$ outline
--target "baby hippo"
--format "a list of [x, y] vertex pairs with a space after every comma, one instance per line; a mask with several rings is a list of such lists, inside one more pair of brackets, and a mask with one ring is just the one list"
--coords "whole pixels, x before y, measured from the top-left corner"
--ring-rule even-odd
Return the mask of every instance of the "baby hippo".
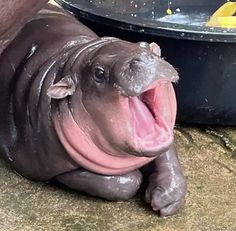
[[[176, 101], [172, 83], [178, 80], [178, 74], [172, 66], [160, 57], [160, 48], [154, 43], [149, 44], [145, 42], [133, 43], [110, 37], [101, 38], [79, 22], [70, 14], [55, 6], [46, 5], [46, 1], [27, 0], [7, 1], [0, 0], [0, 6], [5, 9], [4, 13], [0, 11], [1, 52], [0, 61], [1, 80], [0, 91], [0, 151], [16, 172], [32, 180], [48, 181], [53, 179], [73, 189], [109, 200], [127, 200], [135, 195], [146, 175], [141, 173], [140, 168], [144, 166], [149, 169], [148, 186], [146, 190], [145, 199], [160, 216], [168, 216], [174, 214], [184, 202], [186, 191], [186, 185], [173, 143], [173, 130], [176, 113]], [[8, 17], [7, 21], [1, 18]]]

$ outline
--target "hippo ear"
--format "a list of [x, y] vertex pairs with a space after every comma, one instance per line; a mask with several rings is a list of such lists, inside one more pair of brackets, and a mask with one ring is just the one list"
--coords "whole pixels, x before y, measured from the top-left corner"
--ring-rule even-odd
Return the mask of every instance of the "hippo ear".
[[161, 49], [160, 48], [156, 43], [152, 42], [153, 43], [149, 43], [151, 44], [149, 45], [152, 52], [158, 56], [161, 57]]
[[73, 94], [75, 91], [75, 84], [71, 77], [69, 76], [67, 76], [63, 78], [58, 82], [50, 86], [47, 92], [47, 95], [52, 98], [55, 99], [62, 99], [70, 95], [74, 95]]

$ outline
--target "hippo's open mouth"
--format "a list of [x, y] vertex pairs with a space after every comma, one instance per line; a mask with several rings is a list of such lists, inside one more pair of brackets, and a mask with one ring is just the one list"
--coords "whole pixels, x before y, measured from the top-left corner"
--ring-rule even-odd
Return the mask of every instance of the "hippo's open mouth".
[[137, 155], [143, 154], [145, 156], [153, 156], [161, 151], [165, 151], [173, 141], [173, 129], [176, 113], [176, 102], [174, 90], [172, 85], [170, 81], [162, 80], [156, 81], [155, 87], [150, 89], [146, 91], [140, 95], [135, 97], [131, 97], [128, 99], [130, 112], [131, 112], [131, 123], [133, 124], [134, 138], [134, 149], [138, 152]]

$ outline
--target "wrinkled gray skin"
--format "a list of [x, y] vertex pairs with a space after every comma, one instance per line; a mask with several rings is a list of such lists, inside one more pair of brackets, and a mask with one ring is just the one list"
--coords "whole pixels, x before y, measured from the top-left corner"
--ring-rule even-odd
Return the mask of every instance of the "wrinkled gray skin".
[[[36, 13], [44, 7], [47, 1], [43, 0], [0, 0], [0, 68], [1, 74], [0, 97], [0, 146], [5, 158], [16, 171], [29, 179], [46, 181], [55, 179], [73, 189], [110, 200], [126, 200], [135, 195], [142, 182], [143, 175], [139, 169], [120, 176], [105, 176], [94, 173], [82, 168], [68, 155], [57, 137], [52, 120], [52, 115], [58, 103], [48, 98], [47, 91], [51, 84], [58, 81], [66, 74], [71, 64], [67, 61], [78, 51], [79, 47], [86, 44], [95, 39], [100, 40], [95, 34], [76, 20], [72, 16], [57, 8], [47, 6], [47, 11], [43, 10], [40, 14]], [[150, 165], [152, 172], [149, 177], [149, 182], [145, 198], [155, 211], [159, 212], [161, 216], [173, 215], [184, 202], [186, 190], [186, 185], [173, 144], [168, 150], [159, 155]], [[127, 96], [137, 95], [127, 81], [120, 79], [120, 84], [123, 88], [123, 94]], [[34, 20], [30, 20], [35, 15]], [[80, 62], [77, 67], [81, 66]]]

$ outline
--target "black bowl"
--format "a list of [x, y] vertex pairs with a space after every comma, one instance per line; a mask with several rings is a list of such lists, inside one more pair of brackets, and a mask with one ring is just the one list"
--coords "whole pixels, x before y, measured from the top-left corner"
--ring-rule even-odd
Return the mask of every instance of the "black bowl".
[[[201, 0], [172, 0], [171, 4], [164, 0], [155, 1], [145, 0], [56, 0], [62, 6], [72, 12], [84, 23], [101, 36], [113, 36], [132, 41], [139, 41], [144, 40], [148, 42], [154, 41], [160, 45], [162, 50], [162, 56], [175, 66], [180, 75], [180, 80], [175, 86], [178, 103], [178, 110], [177, 121], [184, 123], [209, 124], [220, 125], [236, 125], [236, 29], [227, 29], [207, 27], [205, 25], [211, 14], [227, 1], [220, 0], [209, 1]], [[172, 11], [173, 15], [167, 15], [167, 9]]]

